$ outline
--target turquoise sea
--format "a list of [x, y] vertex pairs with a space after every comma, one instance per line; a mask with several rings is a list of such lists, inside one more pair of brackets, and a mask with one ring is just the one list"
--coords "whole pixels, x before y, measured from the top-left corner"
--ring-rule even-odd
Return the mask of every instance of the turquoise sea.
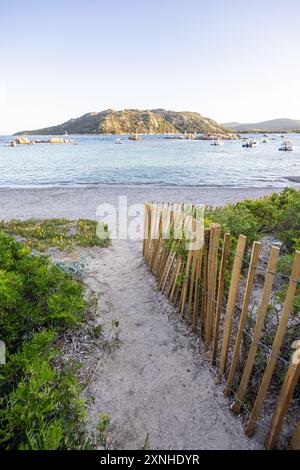
[[[254, 148], [242, 148], [242, 141], [225, 141], [224, 145], [219, 147], [212, 146], [210, 141], [196, 140], [170, 140], [160, 136], [145, 136], [143, 141], [129, 141], [127, 136], [70, 136], [66, 138], [74, 139], [74, 144], [52, 144], [20, 145], [13, 148], [6, 145], [14, 138], [10, 136], [0, 136], [0, 187], [37, 187], [99, 185], [142, 185], [165, 186], [202, 186], [253, 187], [281, 187], [297, 185], [287, 178], [292, 177], [300, 177], [300, 134], [282, 137], [272, 134], [268, 143], [260, 143]], [[295, 145], [294, 152], [279, 152], [278, 148], [285, 138], [289, 138]], [[44, 140], [48, 136], [39, 136]], [[255, 136], [258, 140], [263, 136]], [[122, 141], [122, 145], [115, 144]]]

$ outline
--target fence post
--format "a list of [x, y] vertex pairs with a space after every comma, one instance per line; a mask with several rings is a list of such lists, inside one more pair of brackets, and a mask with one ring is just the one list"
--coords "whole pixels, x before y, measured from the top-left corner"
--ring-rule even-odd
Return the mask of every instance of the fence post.
[[[155, 230], [153, 244], [153, 250], [150, 262], [150, 267], [153, 272], [155, 271], [156, 261], [157, 263], [157, 258], [159, 255], [160, 242], [162, 229], [162, 208], [157, 204], [155, 219], [158, 217], [158, 223], [156, 228], [155, 226]], [[156, 219], [155, 223], [157, 223]]]
[[272, 348], [272, 351], [267, 364], [257, 397], [254, 405], [248, 425], [246, 427], [245, 431], [248, 436], [252, 435], [254, 431], [256, 422], [261, 410], [275, 367], [277, 363], [277, 357], [280, 351], [287, 326], [289, 316], [293, 306], [297, 285], [300, 273], [300, 251], [297, 251], [295, 255], [291, 276], [279, 324]]
[[211, 341], [212, 331], [214, 322], [215, 302], [216, 289], [217, 273], [218, 250], [220, 237], [220, 224], [211, 224], [210, 228], [211, 232], [209, 247], [208, 258], [208, 272], [207, 277], [208, 281], [207, 292], [207, 302], [206, 323], [206, 327], [205, 344], [208, 349]]
[[166, 288], [165, 292], [167, 297], [170, 297], [171, 289], [172, 291], [173, 286], [177, 271], [179, 260], [179, 258], [176, 258], [176, 253], [174, 253], [174, 259], [171, 266], [173, 269], [170, 280], [169, 285], [166, 286]]
[[149, 262], [149, 251], [151, 235], [151, 211], [152, 203], [147, 203], [144, 205], [145, 215], [145, 223], [144, 234], [146, 235], [146, 239], [144, 241], [144, 247], [143, 254], [145, 259], [148, 264]]
[[252, 340], [243, 374], [237, 393], [237, 398], [232, 408], [232, 411], [239, 413], [241, 409], [242, 403], [246, 393], [253, 367], [258, 347], [258, 342], [261, 336], [270, 296], [271, 295], [279, 254], [279, 248], [272, 246], [270, 254], [265, 279], [264, 287], [259, 309], [258, 312]]
[[223, 247], [221, 260], [220, 265], [218, 285], [217, 302], [216, 306], [214, 327], [213, 338], [212, 361], [213, 365], [215, 363], [218, 347], [219, 332], [220, 320], [222, 306], [224, 285], [224, 280], [227, 263], [229, 253], [230, 239], [230, 234], [225, 232], [223, 243]]
[[180, 256], [178, 259], [176, 268], [175, 273], [171, 290], [170, 297], [169, 297], [171, 302], [172, 302], [174, 295], [177, 284], [177, 282], [179, 275], [182, 263], [182, 259]]
[[174, 247], [174, 252], [170, 251], [169, 256], [167, 261], [166, 270], [163, 274], [161, 282], [161, 286], [159, 285], [162, 291], [162, 293], [164, 293], [166, 288], [168, 279], [176, 256], [176, 250], [175, 252], [176, 247]]
[[220, 373], [223, 375], [225, 371], [227, 360], [230, 339], [232, 328], [233, 317], [237, 298], [240, 281], [240, 277], [242, 265], [243, 258], [245, 250], [247, 238], [243, 235], [239, 235], [235, 256], [229, 292], [226, 311], [224, 328], [224, 332], [221, 351], [220, 364]]
[[[168, 251], [166, 247], [165, 249], [165, 254], [164, 263], [160, 271], [158, 278], [158, 288], [164, 291], [164, 287], [169, 275], [173, 261], [172, 256], [173, 258], [173, 251], [175, 251], [176, 244], [173, 242], [171, 247]], [[168, 202], [168, 215], [167, 213], [168, 219], [168, 228], [170, 236], [171, 236], [173, 228], [174, 219], [173, 208], [173, 202], [170, 209], [170, 204]]]
[[300, 419], [297, 424], [296, 428], [291, 441], [291, 448], [294, 450], [300, 450]]
[[272, 421], [270, 430], [267, 436], [265, 443], [267, 449], [273, 449], [276, 445], [288, 407], [293, 396], [295, 388], [299, 379], [300, 375], [300, 365], [292, 364], [291, 363], [285, 377]]
[[187, 293], [189, 284], [190, 274], [190, 268], [192, 257], [193, 251], [189, 249], [188, 253], [185, 270], [185, 277], [182, 291], [181, 302], [181, 316], [183, 319], [184, 315], [185, 307]]
[[150, 207], [150, 234], [149, 238], [148, 255], [148, 263], [150, 267], [153, 255], [153, 249], [155, 245], [156, 229], [156, 217], [158, 205], [158, 203], [152, 203]]
[[143, 236], [143, 249], [142, 254], [143, 252], [143, 256], [145, 259], [146, 241], [148, 237], [148, 223], [147, 206], [145, 202], [143, 207], [144, 209], [144, 219]]
[[207, 307], [207, 284], [208, 280], [207, 280], [208, 258], [209, 240], [210, 238], [210, 230], [208, 227], [204, 232], [204, 251], [203, 272], [203, 279], [202, 300], [202, 315], [201, 324], [202, 322], [201, 335], [204, 340], [205, 338], [206, 315]]
[[194, 293], [195, 298], [194, 302], [193, 321], [193, 331], [196, 332], [197, 328], [198, 320], [199, 300], [199, 287], [201, 277], [202, 259], [202, 249], [198, 249], [200, 250], [197, 250], [197, 264], [196, 268], [195, 289], [195, 295]]
[[193, 303], [193, 296], [195, 285], [196, 263], [197, 265], [197, 254], [195, 250], [192, 250], [192, 267], [189, 290], [188, 307], [187, 313], [187, 317], [190, 322], [191, 318], [191, 314]]
[[261, 242], [254, 242], [252, 250], [250, 263], [248, 271], [248, 275], [246, 285], [243, 302], [238, 330], [231, 365], [227, 383], [225, 391], [225, 395], [229, 396], [233, 385], [234, 379], [238, 364], [244, 328], [246, 324], [249, 305], [254, 283], [259, 255], [261, 248]]
[[169, 204], [168, 202], [166, 208], [163, 208], [162, 221], [162, 230], [160, 244], [160, 248], [161, 252], [160, 257], [160, 261], [157, 268], [156, 273], [157, 281], [159, 284], [161, 277], [168, 255], [168, 251], [166, 248], [165, 240], [164, 236], [166, 229], [168, 234], [170, 226], [170, 217]]

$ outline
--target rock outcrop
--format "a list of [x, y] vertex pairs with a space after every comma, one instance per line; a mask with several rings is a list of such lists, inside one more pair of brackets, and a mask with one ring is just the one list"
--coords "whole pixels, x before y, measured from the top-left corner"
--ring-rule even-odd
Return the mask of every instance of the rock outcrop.
[[212, 134], [206, 134], [200, 137], [197, 137], [201, 140], [239, 140], [240, 138], [240, 136], [236, 134], [230, 133], [216, 133]]
[[23, 136], [22, 137], [18, 137], [15, 141], [15, 144], [23, 145], [27, 145], [30, 144], [30, 140], [27, 137]]
[[14, 147], [17, 145], [30, 145], [42, 143], [49, 143], [56, 144], [67, 143], [71, 143], [74, 141], [73, 140], [61, 138], [51, 138], [47, 140], [36, 139], [30, 140], [26, 137], [22, 136], [17, 138], [13, 141], [10, 144], [10, 146]]

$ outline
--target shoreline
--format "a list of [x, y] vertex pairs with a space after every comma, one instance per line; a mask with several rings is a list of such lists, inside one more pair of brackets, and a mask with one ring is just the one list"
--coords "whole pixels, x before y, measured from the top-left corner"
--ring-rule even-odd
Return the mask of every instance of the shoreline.
[[100, 204], [106, 203], [118, 208], [119, 204], [119, 196], [127, 196], [128, 205], [150, 201], [188, 203], [212, 205], [218, 206], [228, 203], [234, 203], [247, 198], [258, 198], [276, 192], [283, 191], [283, 187], [271, 188], [246, 188], [220, 187], [190, 187], [134, 186], [86, 186], [80, 187], [22, 188], [0, 188], [0, 219], [61, 218], [75, 219], [82, 218], [97, 219], [96, 210]]

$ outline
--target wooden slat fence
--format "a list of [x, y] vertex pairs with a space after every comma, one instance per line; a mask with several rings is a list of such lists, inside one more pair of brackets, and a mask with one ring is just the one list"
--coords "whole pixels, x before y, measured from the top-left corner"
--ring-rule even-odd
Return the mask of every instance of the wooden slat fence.
[[[267, 265], [261, 259], [261, 242], [254, 242], [251, 247], [242, 233], [236, 242], [228, 233], [222, 234], [220, 224], [213, 224], [206, 229], [195, 215], [198, 207], [179, 204], [159, 204], [145, 203], [143, 256], [157, 280], [158, 287], [178, 309], [180, 317], [188, 322], [195, 333], [200, 336], [213, 364], [224, 381], [224, 392], [232, 401], [231, 410], [236, 413], [244, 412], [246, 422], [245, 432], [249, 437], [254, 433], [264, 412], [264, 405], [268, 405], [269, 424], [264, 419], [265, 445], [268, 450], [276, 447], [289, 409], [293, 405], [295, 430], [290, 439], [290, 448], [300, 450], [300, 408], [292, 400], [299, 384], [300, 365], [292, 362], [293, 349], [287, 358], [286, 341], [300, 339], [296, 337], [290, 338], [289, 327], [292, 318], [293, 331], [300, 331], [300, 319], [296, 322], [292, 315], [296, 295], [299, 291], [300, 263], [300, 252], [295, 253], [292, 270], [289, 276], [281, 274], [277, 269], [280, 249], [276, 246], [271, 247]], [[276, 293], [276, 278], [282, 279], [283, 275], [287, 288], [281, 311], [277, 316], [279, 321], [273, 328], [273, 334], [266, 330], [266, 321], [270, 315], [270, 305]], [[195, 247], [194, 234], [201, 243]], [[277, 379], [280, 364], [281, 381]], [[258, 285], [259, 296], [253, 294]]]

